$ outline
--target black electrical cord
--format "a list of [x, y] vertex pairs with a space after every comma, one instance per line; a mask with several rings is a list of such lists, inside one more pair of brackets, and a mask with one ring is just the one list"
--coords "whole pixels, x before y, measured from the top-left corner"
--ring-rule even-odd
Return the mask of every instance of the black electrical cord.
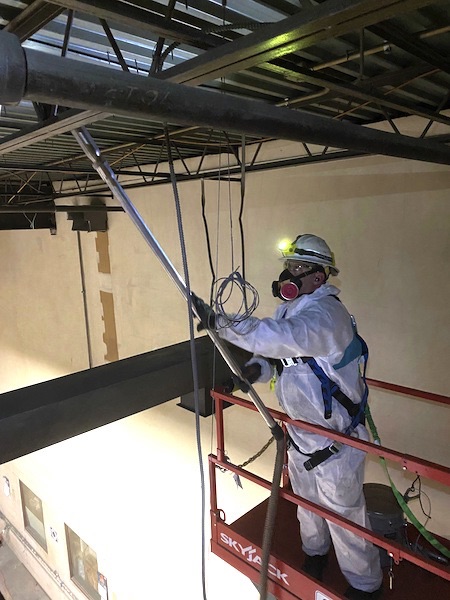
[[212, 276], [212, 281], [215, 281], [216, 277], [212, 257], [211, 245], [209, 231], [205, 208], [206, 208], [206, 201], [204, 184], [204, 180], [202, 178], [201, 183], [201, 196], [202, 216], [206, 238], [208, 259]]
[[[422, 526], [424, 530], [430, 518], [431, 520], [431, 501], [429, 497], [422, 489], [422, 484], [420, 475], [418, 475], [403, 496], [404, 501], [408, 503], [413, 500], [418, 499], [422, 512], [426, 519]], [[445, 565], [449, 565], [449, 558], [445, 556], [438, 548], [438, 552], [421, 545], [419, 542], [421, 538], [425, 539], [423, 533], [420, 528], [415, 542], [410, 541], [405, 527], [403, 538], [403, 543], [413, 551]], [[424, 508], [422, 500], [422, 495], [425, 496], [429, 505], [428, 513]], [[417, 482], [418, 490], [415, 486]]]
[[[418, 499], [421, 510], [426, 519], [422, 526], [425, 527], [431, 518], [431, 502], [428, 496], [422, 489], [422, 484], [420, 475], [417, 476], [411, 485], [405, 493], [404, 498], [406, 502], [416, 499]], [[419, 533], [414, 544], [410, 544], [415, 552], [419, 551], [419, 541], [422, 536], [422, 534], [419, 529]], [[429, 508], [428, 512], [425, 511], [422, 500], [422, 495], [428, 499], [429, 504]], [[412, 492], [413, 494], [416, 490], [415, 486], [416, 482], [418, 486], [417, 495], [413, 496], [408, 495]]]
[[[240, 202], [240, 207], [238, 219], [241, 243], [242, 276], [245, 281], [246, 278], [246, 272], [245, 249], [245, 245], [243, 223], [242, 219], [243, 215], [244, 208], [245, 194], [245, 164], [246, 160], [245, 153], [245, 136], [242, 136], [242, 142], [241, 149], [242, 147], [241, 164], [241, 184], [240, 189], [241, 193]], [[246, 295], [244, 289], [244, 299], [246, 303]]]
[[[425, 517], [427, 517], [427, 521], [432, 518], [431, 517], [431, 504], [429, 498], [426, 493], [422, 491], [422, 484], [420, 476], [417, 477], [418, 481], [419, 490], [418, 488], [418, 490], [420, 507]], [[422, 502], [422, 495], [426, 496], [427, 497], [430, 504], [428, 513], [425, 511]]]

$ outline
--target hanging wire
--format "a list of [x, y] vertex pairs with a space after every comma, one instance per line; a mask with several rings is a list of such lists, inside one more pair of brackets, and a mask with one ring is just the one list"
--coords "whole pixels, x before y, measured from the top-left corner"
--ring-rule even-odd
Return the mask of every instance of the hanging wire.
[[[213, 280], [211, 285], [210, 304], [214, 306], [216, 313], [228, 321], [229, 325], [248, 318], [259, 304], [259, 296], [255, 288], [246, 282], [236, 269], [230, 276], [216, 282]], [[271, 491], [267, 508], [264, 526], [261, 557], [261, 568], [259, 584], [260, 600], [267, 600], [270, 553], [274, 533], [278, 502], [279, 491], [284, 465], [284, 436], [277, 437], [277, 447], [272, 479]], [[230, 299], [233, 289], [237, 287], [241, 293], [242, 300], [239, 311], [231, 319], [225, 312], [224, 303]], [[216, 262], [216, 273], [217, 271], [220, 212], [221, 166], [221, 148], [219, 148], [219, 180], [217, 200]], [[248, 460], [245, 464], [253, 461], [270, 445], [271, 439], [255, 456]], [[242, 215], [245, 187], [241, 185], [241, 200], [240, 219]], [[251, 291], [253, 299], [249, 306], [247, 298], [247, 291]], [[217, 287], [216, 300], [213, 303], [213, 295], [215, 285]], [[242, 250], [244, 250], [243, 231], [241, 228]], [[237, 485], [240, 486], [239, 479], [235, 480]], [[231, 286], [227, 293], [227, 286]], [[255, 320], [255, 327], [259, 324]], [[212, 432], [211, 434], [211, 447], [212, 445]], [[241, 312], [243, 305], [245, 309]]]
[[234, 246], [233, 223], [232, 196], [231, 190], [230, 171], [230, 154], [228, 146], [227, 157], [227, 164], [228, 186], [228, 204], [229, 218], [230, 234], [231, 256], [231, 266], [233, 272], [235, 268], [234, 255]]
[[[237, 268], [227, 277], [221, 278], [215, 282], [215, 296], [213, 304], [214, 309], [217, 315], [220, 316], [221, 328], [229, 327], [245, 320], [249, 318], [259, 305], [259, 295], [255, 287], [243, 279]], [[233, 310], [233, 314], [228, 314], [225, 305], [230, 301], [233, 296], [233, 302], [238, 297], [239, 304], [237, 310]], [[254, 326], [257, 326], [257, 321]]]
[[[215, 272], [218, 273], [219, 249], [219, 243], [220, 221], [221, 188], [222, 164], [222, 155], [221, 140], [220, 138], [219, 153], [218, 186], [217, 191], [216, 214], [216, 252], [215, 257], [216, 267]], [[211, 283], [210, 294], [210, 304], [213, 305], [213, 299], [214, 285], [215, 279], [212, 279]]]
[[[215, 273], [218, 271], [219, 249], [220, 214], [220, 194], [221, 188], [220, 184], [221, 180], [221, 142], [220, 140], [219, 151], [219, 172], [217, 197], [216, 214], [216, 237], [215, 260], [215, 268], [213, 265], [210, 246], [208, 246], [208, 257], [212, 273], [212, 277], [210, 287], [210, 295], [209, 302], [212, 306], [213, 300], [214, 281], [216, 277]], [[212, 452], [215, 427], [215, 402], [212, 407], [212, 413], [210, 437], [210, 451]], [[212, 379], [213, 387], [215, 387], [215, 382], [217, 351], [216, 347], [214, 345], [213, 358], [213, 370]], [[205, 232], [208, 239], [208, 231], [207, 227], [206, 214], [205, 215], [204, 222], [206, 226]], [[206, 198], [204, 198], [205, 204], [206, 202]]]
[[206, 510], [205, 501], [205, 479], [202, 452], [200, 429], [198, 368], [195, 344], [195, 338], [189, 274], [182, 221], [181, 209], [176, 178], [171, 150], [170, 139], [167, 126], [164, 127], [171, 182], [173, 189], [176, 211], [179, 236], [186, 290], [188, 309], [188, 317], [189, 325], [191, 358], [194, 389], [195, 418], [196, 432], [196, 439], [199, 467], [201, 487], [201, 560], [202, 566], [201, 575], [203, 599], [207, 600], [206, 589], [206, 571], [205, 522]]
[[[245, 320], [250, 317], [259, 305], [259, 295], [256, 289], [245, 280], [245, 276], [239, 273], [239, 267], [235, 269], [233, 215], [231, 197], [230, 178], [228, 178], [228, 204], [232, 273], [227, 277], [216, 279], [217, 266], [219, 254], [218, 244], [219, 236], [222, 164], [221, 151], [219, 151], [219, 176], [217, 200], [216, 261], [216, 269], [213, 264], [209, 231], [206, 216], [206, 200], [204, 183], [202, 179], [201, 193], [202, 215], [205, 231], [207, 246], [208, 259], [212, 276], [212, 282], [209, 302], [214, 309], [217, 315], [221, 316], [221, 327], [228, 327]], [[242, 258], [245, 261], [245, 240], [242, 220], [245, 196], [245, 169], [244, 166], [241, 175], [241, 198], [238, 217], [240, 234]], [[238, 297], [237, 308], [227, 312], [226, 305], [232, 297], [235, 305]], [[243, 146], [242, 151], [244, 160], [245, 137], [242, 139]], [[227, 156], [227, 165], [228, 173], [230, 168], [228, 151]], [[245, 265], [243, 264], [241, 272], [245, 273]], [[227, 313], [233, 312], [231, 316]]]
[[238, 219], [241, 243], [241, 253], [242, 275], [245, 281], [246, 277], [245, 245], [243, 223], [242, 219], [243, 215], [245, 198], [245, 185], [246, 181], [245, 176], [246, 172], [245, 168], [246, 160], [246, 154], [245, 152], [246, 148], [245, 135], [243, 135], [241, 141], [241, 174], [240, 197], [240, 205]]
[[211, 246], [208, 224], [206, 216], [206, 202], [205, 189], [204, 178], [201, 181], [201, 195], [202, 217], [204, 225], [206, 239], [208, 259], [209, 263], [213, 282], [216, 278], [215, 271], [212, 259]]
[[[218, 257], [218, 241], [219, 221], [217, 221], [216, 252], [216, 264], [214, 267], [211, 246], [211, 241], [209, 233], [209, 228], [206, 215], [206, 204], [205, 183], [203, 178], [201, 181], [201, 197], [202, 217], [204, 226], [206, 241], [208, 259], [212, 277], [210, 291], [210, 304], [212, 303], [213, 291], [213, 284], [216, 277], [215, 273], [216, 273]], [[213, 445], [215, 426], [215, 404], [213, 401], [212, 408], [212, 415], [210, 433], [210, 453], [213, 453]], [[211, 379], [213, 388], [215, 387], [216, 375], [216, 367], [217, 351], [214, 345], [212, 364], [212, 370]], [[218, 219], [219, 217], [219, 211], [217, 211]]]

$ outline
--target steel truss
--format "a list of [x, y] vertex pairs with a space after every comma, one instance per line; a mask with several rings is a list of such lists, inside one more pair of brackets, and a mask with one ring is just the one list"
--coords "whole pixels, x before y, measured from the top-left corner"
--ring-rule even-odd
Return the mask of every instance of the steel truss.
[[[208, 13], [235, 24], [217, 31], [205, 29], [187, 14], [180, 12], [173, 1], [166, 7], [153, 2], [138, 2], [132, 7], [121, 2], [110, 3], [103, 1], [94, 4], [81, 0], [36, 0], [10, 20], [4, 30], [15, 33], [22, 42], [44, 27], [67, 8], [67, 19], [61, 53], [62, 57], [67, 53], [75, 11], [88, 15], [100, 22], [118, 64], [125, 71], [138, 72], [137, 64], [132, 66], [114, 36], [108, 22], [140, 27], [153, 35], [159, 35], [149, 72], [154, 77], [188, 85], [210, 84], [212, 79], [231, 75], [245, 89], [251, 89], [255, 82], [270, 95], [272, 88], [284, 88], [289, 95], [276, 106], [300, 107], [311, 106], [320, 111], [321, 99], [326, 98], [328, 111], [337, 121], [350, 115], [363, 122], [378, 113], [391, 123], [393, 130], [401, 137], [393, 121], [394, 116], [414, 114], [429, 120], [425, 132], [434, 121], [449, 125], [450, 119], [439, 113], [449, 99], [436, 100], [436, 94], [423, 94], [411, 101], [411, 92], [403, 92], [403, 87], [411, 82], [437, 72], [450, 73], [450, 64], [447, 58], [428, 45], [424, 40], [448, 31], [448, 27], [437, 27], [411, 35], [386, 20], [434, 4], [430, 0], [329, 0], [305, 7], [300, 11], [287, 2], [275, 2], [271, 6], [287, 16], [274, 24], [254, 23], [257, 30], [249, 35], [237, 34], [240, 13], [227, 7], [208, 6]], [[5, 137], [0, 144], [0, 154], [4, 155], [44, 141], [89, 123], [108, 118], [106, 111], [60, 111], [57, 104], [32, 100], [40, 123], [26, 131]], [[296, 55], [321, 42], [354, 34], [355, 30], [360, 34], [359, 50], [330, 61], [307, 64]], [[422, 61], [416, 65], [370, 78], [365, 72], [365, 57], [390, 52], [390, 43]], [[192, 44], [206, 52], [162, 72], [162, 65], [171, 46], [183, 43]], [[359, 77], [335, 77], [318, 72], [359, 59]], [[122, 160], [132, 156], [138, 166], [155, 160], [133, 155], [133, 143], [122, 145]], [[297, 165], [322, 159], [322, 153], [311, 153], [305, 143], [306, 157], [298, 157]], [[351, 147], [341, 135], [338, 141], [331, 131], [325, 146]], [[161, 134], [152, 140], [136, 141], [134, 149], [149, 148], [153, 141], [162, 148]], [[372, 47], [365, 42], [365, 31], [385, 40], [383, 44]], [[340, 159], [346, 156], [340, 152], [327, 153], [325, 160]], [[193, 9], [206, 10], [202, 0], [190, 2]], [[29, 165], [15, 163], [10, 170], [29, 170]], [[47, 163], [49, 184], [55, 181], [50, 176], [56, 163]], [[184, 139], [180, 159], [186, 158], [187, 143]], [[25, 189], [20, 197], [25, 200], [35, 197]], [[121, 147], [103, 149], [104, 153], [120, 152]], [[175, 41], [162, 52], [166, 38]], [[369, 152], [352, 148], [348, 155]], [[72, 155], [64, 160], [72, 163], [80, 158]], [[81, 194], [83, 185], [79, 185], [72, 195]], [[84, 177], [81, 170], [72, 175], [77, 179]], [[193, 156], [199, 147], [191, 140]], [[42, 194], [35, 198], [44, 200], [51, 196]], [[201, 131], [199, 124], [187, 129]], [[39, 169], [44, 173], [46, 164], [41, 162]], [[348, 107], [343, 111], [342, 101], [348, 101]], [[52, 198], [61, 197], [55, 189]], [[376, 91], [388, 85], [388, 91]], [[262, 168], [277, 167], [265, 164]]]

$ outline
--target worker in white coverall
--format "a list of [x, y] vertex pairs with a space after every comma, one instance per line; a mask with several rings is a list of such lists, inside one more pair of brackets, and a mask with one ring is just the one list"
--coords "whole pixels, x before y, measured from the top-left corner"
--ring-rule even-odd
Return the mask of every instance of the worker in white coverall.
[[[207, 304], [193, 294], [193, 301], [204, 326], [215, 327], [222, 338], [255, 354], [243, 369], [243, 376], [250, 382], [267, 382], [274, 376], [274, 362], [278, 366], [275, 389], [280, 405], [290, 417], [352, 435], [363, 440], [368, 440], [368, 432], [362, 423], [352, 427], [352, 418], [345, 407], [333, 398], [331, 414], [325, 415], [321, 382], [310, 366], [299, 357], [313, 357], [323, 371], [356, 406], [361, 400], [365, 390], [359, 366], [360, 355], [351, 316], [336, 296], [341, 292], [328, 282], [328, 277], [338, 273], [331, 250], [324, 240], [314, 235], [299, 235], [283, 255], [285, 269], [274, 283], [272, 292], [284, 301], [276, 310], [273, 318], [260, 319], [253, 317], [226, 327]], [[289, 436], [288, 463], [290, 479], [294, 493], [329, 509], [358, 524], [370, 529], [363, 490], [365, 452], [352, 447], [335, 443], [326, 437], [288, 425]], [[298, 507], [302, 546], [306, 555], [303, 570], [320, 581], [327, 563], [331, 540], [341, 570], [349, 584], [345, 597], [352, 600], [375, 599], [381, 596], [382, 574], [378, 549], [373, 544], [303, 508]], [[313, 454], [329, 447], [322, 462]], [[317, 460], [321, 463], [307, 471], [304, 463]]]

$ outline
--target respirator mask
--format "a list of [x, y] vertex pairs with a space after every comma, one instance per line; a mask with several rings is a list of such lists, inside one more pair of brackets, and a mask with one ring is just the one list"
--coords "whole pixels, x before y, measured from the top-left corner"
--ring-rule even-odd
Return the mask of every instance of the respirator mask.
[[[289, 263], [286, 260], [285, 267], [286, 267], [280, 274], [278, 280], [272, 282], [272, 295], [286, 301], [294, 300], [299, 296], [302, 285], [302, 279], [310, 274], [321, 270], [321, 267], [309, 264], [307, 265], [303, 265], [291, 266], [288, 268]], [[298, 276], [295, 272], [298, 271]]]

